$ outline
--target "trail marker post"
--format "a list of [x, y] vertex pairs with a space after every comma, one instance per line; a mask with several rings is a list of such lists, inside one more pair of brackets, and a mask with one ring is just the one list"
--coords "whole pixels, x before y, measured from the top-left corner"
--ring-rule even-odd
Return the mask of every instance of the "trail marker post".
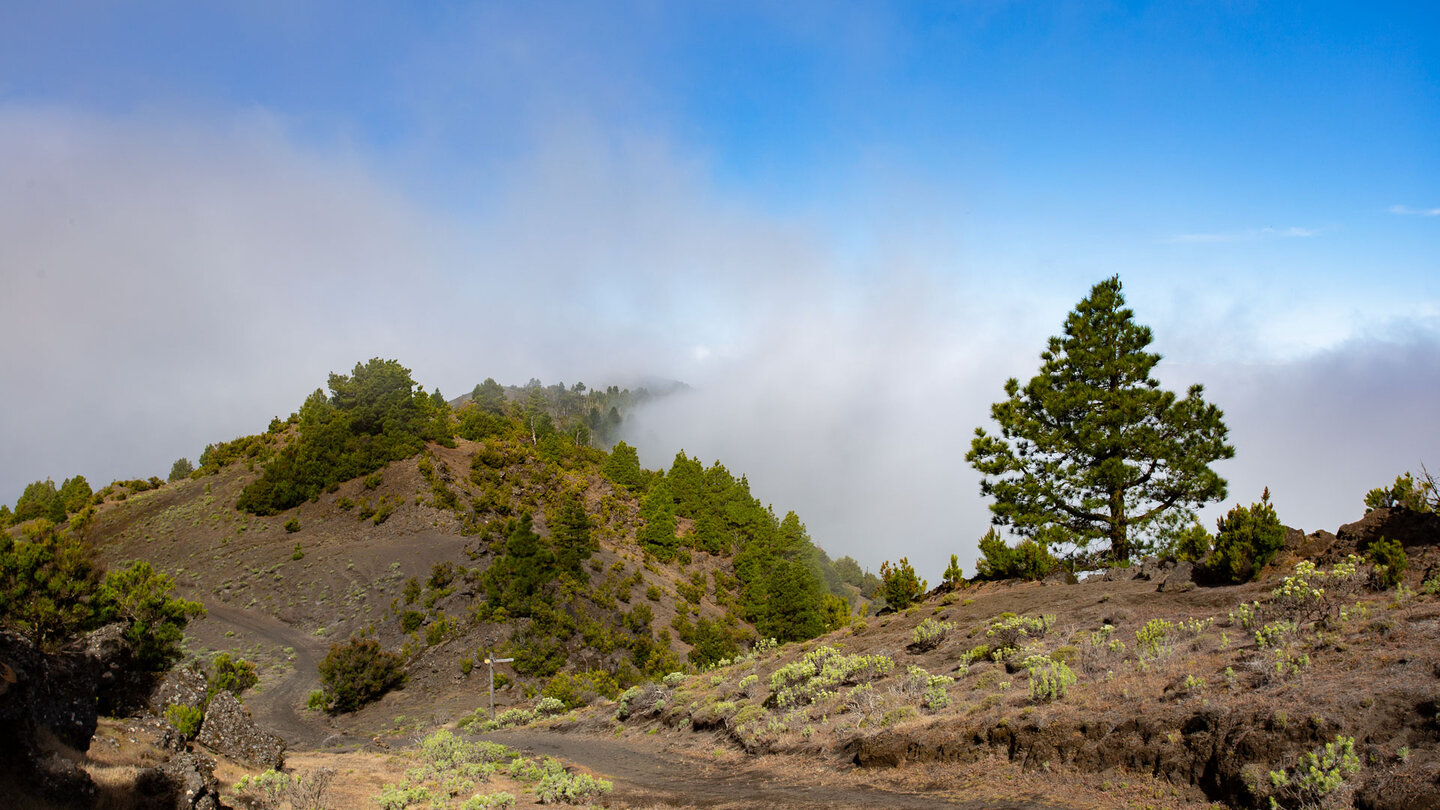
[[489, 666], [489, 692], [490, 718], [493, 722], [495, 718], [494, 699], [494, 665], [497, 663], [508, 663], [513, 662], [514, 658], [508, 658], [494, 659], [487, 657], [483, 662]]

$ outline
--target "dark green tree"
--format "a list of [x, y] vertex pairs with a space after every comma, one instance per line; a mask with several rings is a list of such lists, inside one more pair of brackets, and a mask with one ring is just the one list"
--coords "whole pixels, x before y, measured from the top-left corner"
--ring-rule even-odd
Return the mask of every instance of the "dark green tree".
[[992, 581], [1011, 579], [1040, 580], [1060, 566], [1059, 561], [1055, 559], [1041, 539], [1027, 537], [1013, 547], [1006, 543], [998, 531], [992, 527], [979, 541], [978, 546], [982, 556], [976, 562], [976, 579]]
[[533, 528], [533, 518], [527, 513], [510, 524], [503, 552], [482, 575], [484, 591], [491, 600], [504, 607], [513, 615], [524, 616], [530, 615], [536, 606], [536, 600], [546, 585], [555, 580], [557, 573], [554, 556]]
[[1252, 580], [1275, 556], [1283, 546], [1285, 529], [1269, 499], [1268, 486], [1262, 494], [1262, 500], [1247, 507], [1236, 506], [1217, 522], [1214, 552], [1207, 561], [1206, 566], [1211, 576], [1225, 582], [1242, 583]]
[[487, 378], [484, 382], [476, 386], [472, 392], [472, 400], [482, 411], [496, 415], [504, 414], [507, 399], [504, 388], [492, 378]]
[[963, 570], [958, 562], [958, 555], [951, 554], [949, 565], [945, 570], [942, 575], [945, 585], [952, 590], [964, 586], [964, 580]]
[[644, 523], [638, 532], [638, 539], [642, 547], [659, 559], [667, 562], [674, 558], [679, 543], [676, 534], [676, 524], [673, 501], [667, 482], [662, 479], [653, 485], [641, 500], [639, 514]]
[[853, 557], [846, 555], [834, 561], [833, 567], [845, 583], [858, 588], [863, 583], [863, 572], [859, 564]]
[[194, 467], [190, 461], [183, 457], [176, 460], [173, 464], [167, 480], [173, 482], [188, 478], [194, 471]]
[[355, 711], [404, 681], [403, 662], [400, 656], [383, 650], [375, 639], [353, 639], [343, 644], [333, 644], [318, 668], [328, 710], [332, 713], [338, 713]]
[[601, 472], [614, 483], [632, 491], [636, 491], [644, 487], [645, 478], [635, 449], [621, 440], [612, 449], [602, 468]]
[[824, 600], [825, 594], [819, 580], [808, 566], [797, 560], [777, 559], [761, 582], [759, 609], [752, 611], [752, 621], [762, 637], [785, 642], [812, 638], [826, 631], [826, 619]]
[[180, 657], [180, 646], [184, 629], [190, 620], [205, 614], [205, 608], [199, 603], [173, 597], [173, 581], [168, 575], [155, 571], [148, 561], [135, 561], [129, 568], [108, 572], [95, 596], [99, 619], [104, 622], [123, 621], [128, 625], [124, 637], [135, 652], [137, 661], [143, 668], [153, 671], [164, 670]]
[[92, 601], [101, 573], [90, 547], [74, 536], [61, 532], [46, 518], [26, 527], [23, 538], [15, 539], [7, 532], [0, 532], [0, 626], [20, 633], [42, 648], [54, 648], [74, 636], [95, 627]]
[[699, 460], [687, 457], [682, 449], [676, 456], [666, 477], [675, 503], [675, 511], [677, 515], [697, 519], [704, 509], [705, 493], [704, 469]]
[[552, 532], [552, 542], [559, 567], [577, 577], [586, 579], [583, 564], [599, 547], [592, 536], [592, 523], [586, 511], [582, 493], [568, 491], [562, 495]]
[[918, 577], [913, 567], [903, 556], [898, 563], [892, 566], [888, 561], [882, 563], [880, 575], [882, 584], [880, 593], [891, 607], [901, 610], [923, 598], [927, 588], [927, 583]]
[[62, 522], [64, 518], [64, 506], [59, 496], [59, 492], [52, 479], [36, 481], [26, 486], [15, 506], [13, 522], [19, 523], [37, 518], [45, 518], [54, 523]]
[[1132, 310], [1125, 307], [1118, 276], [1096, 284], [1065, 320], [1064, 335], [1050, 338], [1039, 374], [1022, 388], [1014, 377], [1005, 384], [1007, 400], [992, 405], [991, 414], [1002, 430], [997, 437], [978, 427], [967, 460], [982, 474], [981, 493], [991, 498], [995, 524], [1012, 526], [1022, 536], [1032, 537], [1047, 527], [1063, 527], [1082, 555], [1093, 542], [1106, 543], [1109, 560], [1120, 563], [1159, 540], [1170, 527], [1188, 525], [1197, 506], [1225, 497], [1227, 484], [1208, 465], [1234, 456], [1220, 410], [1204, 402], [1201, 385], [1192, 386], [1184, 399], [1162, 389], [1150, 375], [1161, 356], [1145, 350], [1153, 340], [1150, 328], [1134, 323]]

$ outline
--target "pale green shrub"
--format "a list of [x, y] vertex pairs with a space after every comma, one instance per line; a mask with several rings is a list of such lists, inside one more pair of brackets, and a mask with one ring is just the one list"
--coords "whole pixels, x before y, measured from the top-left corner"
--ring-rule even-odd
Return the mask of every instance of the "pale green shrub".
[[1269, 776], [1274, 793], [1270, 798], [1270, 808], [1306, 808], [1323, 806], [1346, 785], [1347, 779], [1360, 771], [1360, 761], [1354, 750], [1354, 741], [1352, 737], [1339, 736], [1322, 748], [1305, 754], [1293, 768], [1270, 772]]

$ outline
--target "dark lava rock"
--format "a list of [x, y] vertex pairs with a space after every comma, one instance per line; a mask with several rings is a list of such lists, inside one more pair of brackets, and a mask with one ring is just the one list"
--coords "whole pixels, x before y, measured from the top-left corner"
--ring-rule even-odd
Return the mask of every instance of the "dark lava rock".
[[1190, 589], [1195, 586], [1194, 577], [1194, 563], [1187, 561], [1182, 561], [1177, 563], [1157, 588], [1161, 592], [1176, 592]]
[[279, 737], [265, 731], [255, 724], [248, 709], [231, 692], [221, 691], [211, 699], [197, 738], [198, 742], [225, 756], [262, 768], [280, 770], [284, 765], [285, 742]]
[[151, 694], [148, 703], [149, 709], [158, 716], [163, 716], [166, 708], [172, 705], [180, 705], [190, 707], [202, 707], [205, 702], [207, 687], [207, 678], [196, 662], [176, 667], [167, 672]]

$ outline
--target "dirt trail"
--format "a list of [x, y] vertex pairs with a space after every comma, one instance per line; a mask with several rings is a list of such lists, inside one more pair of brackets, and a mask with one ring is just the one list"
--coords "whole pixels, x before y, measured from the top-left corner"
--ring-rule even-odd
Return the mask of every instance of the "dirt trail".
[[666, 752], [659, 745], [523, 729], [492, 732], [486, 738], [534, 754], [551, 756], [579, 765], [615, 783], [614, 798], [636, 807], [652, 802], [707, 808], [782, 807], [803, 810], [830, 808], [848, 810], [958, 808], [962, 810], [1059, 810], [1059, 806], [1019, 800], [952, 800], [936, 794], [903, 793], [861, 784], [834, 784], [834, 780], [806, 780], [803, 775], [768, 773], [761, 763], [734, 764], [708, 763]]
[[317, 666], [322, 649], [315, 638], [286, 624], [271, 616], [213, 602], [207, 606], [209, 618], [223, 625], [230, 625], [253, 634], [261, 641], [278, 649], [290, 648], [294, 650], [293, 670], [282, 679], [261, 691], [248, 692], [244, 700], [258, 725], [282, 737], [291, 749], [317, 748], [332, 733], [322, 721], [305, 717], [300, 708], [311, 690], [318, 688]]

